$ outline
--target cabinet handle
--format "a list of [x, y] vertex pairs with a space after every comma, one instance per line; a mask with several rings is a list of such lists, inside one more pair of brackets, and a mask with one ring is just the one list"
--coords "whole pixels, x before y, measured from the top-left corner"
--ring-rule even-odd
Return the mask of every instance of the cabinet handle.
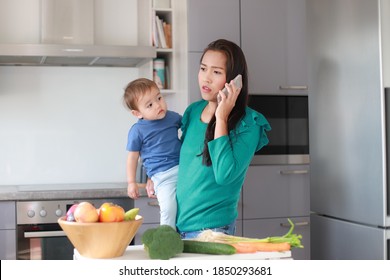
[[279, 89], [282, 90], [308, 90], [308, 86], [279, 86]]
[[149, 200], [148, 205], [154, 207], [159, 207], [159, 205], [158, 200], [153, 200], [155, 201], [150, 201]]
[[53, 237], [61, 237], [66, 236], [65, 232], [63, 231], [40, 231], [36, 232], [25, 232], [24, 235], [25, 238], [36, 238]]
[[[293, 224], [295, 225], [293, 226], [308, 226], [309, 224], [309, 222], [298, 222]], [[288, 223], [280, 223], [280, 226], [283, 227], [289, 228], [292, 226]]]
[[282, 170], [281, 169], [280, 174], [285, 175], [301, 174], [308, 174], [309, 171], [307, 170]]

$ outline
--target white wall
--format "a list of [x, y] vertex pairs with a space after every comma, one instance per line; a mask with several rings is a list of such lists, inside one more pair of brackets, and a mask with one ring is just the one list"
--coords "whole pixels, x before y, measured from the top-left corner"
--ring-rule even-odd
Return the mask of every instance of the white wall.
[[138, 77], [138, 70], [134, 68], [94, 68], [60, 67], [0, 67], [0, 185], [66, 183], [126, 182], [125, 163], [127, 153], [125, 148], [128, 129], [135, 120], [122, 104], [123, 89], [129, 81]]

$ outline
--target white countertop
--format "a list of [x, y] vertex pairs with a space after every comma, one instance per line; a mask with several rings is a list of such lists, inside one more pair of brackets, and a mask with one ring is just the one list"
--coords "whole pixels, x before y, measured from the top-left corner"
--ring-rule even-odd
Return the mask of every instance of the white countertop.
[[[291, 251], [284, 251], [282, 252], [262, 252], [242, 254], [224, 255], [195, 254], [189, 253], [185, 253], [179, 254], [170, 260], [176, 260], [180, 259], [187, 260], [283, 260], [292, 259]], [[115, 258], [107, 259], [110, 260], [150, 260], [147, 253], [144, 249], [143, 245], [135, 245], [133, 246], [128, 246], [128, 247], [123, 256]], [[74, 260], [91, 260], [91, 258], [87, 258], [80, 255], [76, 249], [74, 251]]]

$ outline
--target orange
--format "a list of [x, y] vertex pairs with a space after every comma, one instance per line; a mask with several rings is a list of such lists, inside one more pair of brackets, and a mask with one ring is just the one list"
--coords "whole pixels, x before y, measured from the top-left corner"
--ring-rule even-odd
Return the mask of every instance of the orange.
[[124, 209], [120, 206], [112, 203], [110, 202], [106, 202], [101, 205], [99, 209], [99, 222], [120, 222], [124, 220], [125, 213]]

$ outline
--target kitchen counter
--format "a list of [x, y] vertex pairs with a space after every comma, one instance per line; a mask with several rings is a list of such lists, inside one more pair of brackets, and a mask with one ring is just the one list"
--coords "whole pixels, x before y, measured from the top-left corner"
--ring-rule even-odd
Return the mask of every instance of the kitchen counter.
[[[36, 185], [0, 186], [0, 201], [5, 201], [10, 200], [14, 201], [33, 200], [49, 200], [72, 199], [76, 199], [80, 198], [85, 199], [106, 198], [127, 197], [127, 183], [92, 183], [90, 184], [86, 183], [84, 184], [58, 184]], [[146, 195], [144, 188], [140, 188], [141, 195]], [[141, 187], [145, 185], [140, 184]]]
[[[169, 260], [233, 260], [282, 260], [292, 259], [291, 251], [284, 251], [282, 252], [261, 252], [244, 254], [222, 255], [197, 254], [187, 253], [179, 254]], [[135, 245], [133, 246], [128, 246], [128, 247], [123, 256], [115, 258], [107, 259], [110, 260], [150, 260], [147, 253], [144, 249], [143, 245]], [[74, 260], [91, 260], [91, 258], [87, 258], [80, 255], [76, 249], [74, 251]]]

